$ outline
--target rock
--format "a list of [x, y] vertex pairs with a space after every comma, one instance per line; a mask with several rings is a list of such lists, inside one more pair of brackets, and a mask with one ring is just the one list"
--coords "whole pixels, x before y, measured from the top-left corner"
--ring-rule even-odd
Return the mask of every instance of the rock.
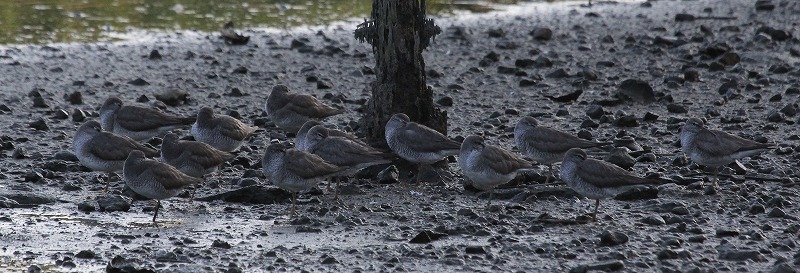
[[498, 66], [497, 69], [497, 73], [502, 74], [512, 75], [517, 73], [519, 70], [518, 68], [514, 67]]
[[453, 100], [452, 98], [448, 96], [445, 96], [440, 98], [435, 102], [438, 104], [442, 106], [449, 107], [453, 106]]
[[700, 49], [700, 53], [707, 56], [711, 58], [716, 58], [731, 50], [731, 48], [727, 43], [723, 42], [716, 42], [705, 46], [704, 48]]
[[793, 117], [797, 114], [798, 110], [797, 106], [794, 104], [787, 104], [787, 105], [783, 107], [780, 111], [782, 113], [786, 115], [787, 116]]
[[737, 53], [731, 52], [726, 52], [720, 57], [718, 61], [722, 64], [726, 66], [731, 66], [735, 65], [739, 63], [741, 59], [739, 55]]
[[611, 272], [618, 271], [625, 268], [625, 266], [623, 262], [619, 260], [615, 260], [611, 261], [606, 261], [585, 265], [581, 265], [570, 269], [569, 273], [578, 273], [595, 272], [599, 271], [604, 272]]
[[780, 208], [774, 208], [772, 209], [771, 209], [767, 216], [769, 217], [778, 218], [782, 218], [786, 216], [786, 213]]
[[539, 68], [553, 67], [553, 62], [547, 57], [543, 56], [539, 56], [534, 62], [534, 67]]
[[33, 97], [33, 107], [38, 108], [48, 108], [50, 107], [46, 102], [44, 98], [39, 96], [40, 97]]
[[655, 94], [653, 89], [650, 84], [642, 80], [638, 79], [627, 79], [620, 84], [618, 88], [618, 96], [622, 98], [640, 102], [645, 103], [649, 103], [655, 101]]
[[599, 235], [600, 239], [600, 245], [607, 246], [614, 246], [623, 244], [628, 243], [629, 239], [627, 235], [621, 232], [605, 230]]
[[29, 127], [30, 127], [36, 130], [43, 131], [48, 131], [50, 128], [45, 119], [40, 117], [36, 120], [30, 123], [29, 122]]
[[227, 242], [217, 239], [215, 239], [212, 243], [212, 247], [218, 248], [229, 249], [231, 248], [231, 245]]
[[131, 204], [131, 199], [120, 195], [107, 194], [97, 198], [98, 210], [101, 211], [113, 212], [114, 211], [121, 211], [126, 212], [130, 210]]
[[177, 106], [181, 104], [185, 104], [189, 95], [187, 91], [183, 89], [179, 88], [172, 88], [158, 94], [155, 94], [155, 98], [160, 101], [167, 105], [172, 106]]
[[620, 127], [638, 127], [639, 125], [638, 121], [634, 115], [623, 115], [613, 120], [612, 124], [615, 126]]
[[535, 61], [531, 59], [527, 59], [527, 58], [525, 59], [517, 59], [515, 62], [515, 66], [521, 68], [527, 68], [533, 66], [535, 63]]
[[246, 187], [222, 193], [194, 199], [201, 201], [221, 200], [227, 202], [257, 204], [276, 204], [283, 203], [291, 198], [291, 193], [275, 187], [268, 187], [257, 185]]
[[688, 110], [684, 107], [680, 105], [672, 103], [671, 103], [667, 105], [667, 108], [668, 112], [673, 113], [688, 113]]
[[496, 47], [500, 49], [504, 49], [508, 50], [509, 49], [515, 49], [520, 47], [520, 45], [514, 41], [512, 40], [508, 40], [504, 39], [504, 40], [499, 41], [496, 43]]
[[775, 9], [775, 5], [773, 4], [771, 0], [757, 0], [755, 3], [755, 9], [758, 11], [771, 11]]
[[634, 158], [628, 154], [629, 149], [622, 147], [617, 147], [613, 149], [609, 153], [604, 160], [608, 162], [616, 165], [622, 168], [627, 169], [631, 168], [636, 162]]
[[17, 201], [4, 197], [0, 196], [0, 208], [16, 208], [20, 206], [20, 205]]
[[657, 215], [651, 215], [642, 219], [641, 222], [645, 224], [656, 226], [665, 225], [666, 223], [664, 219], [661, 216]]
[[603, 107], [597, 104], [591, 104], [586, 111], [586, 115], [593, 119], [597, 119], [601, 117], [601, 116], [605, 114]]
[[135, 78], [137, 79], [127, 82], [127, 83], [131, 85], [137, 86], [141, 86], [150, 85], [150, 83], [145, 80], [141, 78]]
[[435, 231], [425, 230], [424, 230], [419, 232], [416, 236], [409, 241], [410, 243], [419, 244], [426, 244], [439, 239], [443, 237], [447, 236], [447, 234], [434, 232]]
[[319, 79], [316, 83], [317, 90], [318, 89], [329, 89], [333, 87], [333, 84], [331, 80], [326, 78], [322, 78], [324, 79]]
[[465, 253], [468, 254], [486, 254], [487, 252], [484, 246], [467, 246], [465, 249]]
[[73, 162], [77, 162], [79, 161], [76, 155], [70, 151], [62, 150], [53, 155], [52, 159]]
[[74, 91], [74, 92], [70, 94], [67, 96], [67, 100], [70, 104], [75, 105], [83, 104], [82, 95], [83, 94], [79, 91]]
[[377, 174], [377, 179], [380, 184], [389, 184], [398, 183], [399, 181], [399, 172], [396, 166], [394, 165], [390, 165], [385, 169], [381, 171]]
[[538, 27], [536, 28], [530, 32], [530, 35], [532, 35], [534, 39], [542, 41], [548, 40], [552, 40], [551, 39], [553, 35], [553, 31], [549, 28], [545, 27]]
[[86, 201], [79, 203], [77, 206], [78, 210], [84, 212], [92, 212], [97, 210], [97, 208], [96, 206], [97, 202], [95, 201]]
[[152, 50], [148, 56], [148, 59], [151, 60], [161, 60], [162, 58], [162, 56], [159, 51], [154, 49], [155, 50]]
[[43, 194], [39, 194], [35, 193], [18, 191], [0, 191], [0, 198], [4, 198], [12, 200], [16, 202], [21, 205], [36, 205], [56, 203], [57, 199]]
[[774, 110], [773, 110], [768, 114], [767, 119], [767, 121], [774, 122], [780, 122], [784, 121], [784, 118], [782, 113], [778, 111]]
[[[27, 151], [24, 147], [18, 147], [14, 149], [12, 153], [11, 158], [16, 159], [22, 159], [27, 158], [29, 157]], [[27, 179], [27, 174], [26, 176], [26, 181], [30, 181], [28, 180]], [[33, 181], [38, 181], [38, 179], [36, 180], [30, 180]]]
[[61, 109], [57, 109], [54, 114], [54, 118], [63, 120], [69, 118], [69, 115], [65, 110]]
[[767, 260], [762, 254], [755, 250], [746, 250], [728, 249], [724, 249], [719, 252], [719, 259], [725, 260], [736, 261], [745, 261], [749, 260], [757, 262], [766, 262]]
[[239, 66], [235, 68], [230, 72], [233, 74], [247, 74], [249, 70], [248, 69], [248, 68], [243, 66]]
[[72, 113], [72, 121], [77, 122], [82, 122], [84, 121], [86, 117], [86, 113], [80, 109], [75, 108]]
[[688, 82], [695, 82], [699, 81], [699, 71], [695, 69], [686, 69], [684, 72], [684, 80]]
[[75, 258], [86, 259], [92, 259], [98, 256], [96, 253], [91, 250], [81, 250], [81, 251], [76, 254], [75, 253]]
[[[796, 273], [797, 269], [786, 263], [780, 263], [776, 265], [773, 268], [767, 272], [771, 273]], [[794, 265], [797, 265], [796, 261]]]
[[136, 259], [132, 258], [125, 258], [119, 255], [117, 255], [107, 264], [106, 268], [106, 272], [111, 273], [155, 273], [156, 271], [152, 269], [146, 268], [142, 266], [140, 261]]
[[717, 229], [715, 233], [717, 237], [723, 238], [721, 237], [728, 237], [737, 236], [741, 233], [737, 230], [721, 229]]
[[564, 69], [563, 68], [559, 68], [547, 74], [546, 77], [551, 78], [563, 78], [568, 77], [570, 76], [568, 72]]
[[479, 62], [479, 66], [484, 67], [488, 66], [499, 61], [499, 56], [495, 51], [494, 53], [493, 51], [484, 56], [484, 58]]

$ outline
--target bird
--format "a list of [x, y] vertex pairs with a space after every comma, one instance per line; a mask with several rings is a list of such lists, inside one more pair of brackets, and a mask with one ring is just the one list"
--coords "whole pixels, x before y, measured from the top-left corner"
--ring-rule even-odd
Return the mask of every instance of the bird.
[[487, 144], [482, 137], [475, 135], [471, 135], [464, 139], [460, 147], [458, 162], [464, 176], [468, 178], [476, 188], [484, 191], [490, 190], [489, 205], [493, 196], [494, 188], [500, 185], [507, 183], [516, 177], [517, 173], [532, 170], [534, 165], [513, 153], [499, 147]]
[[[305, 151], [309, 150], [307, 138], [307, 134], [309, 130], [313, 127], [317, 125], [322, 125], [322, 123], [318, 121], [314, 120], [309, 120], [303, 124], [303, 125], [296, 134], [295, 139], [295, 149]], [[354, 135], [343, 131], [328, 128], [327, 133], [332, 136], [343, 137], [363, 145], [368, 146], [368, 145]]]
[[104, 130], [117, 134], [127, 136], [137, 141], [147, 140], [153, 137], [159, 136], [171, 130], [185, 127], [191, 124], [195, 121], [195, 117], [182, 117], [171, 115], [155, 109], [137, 106], [127, 105], [123, 105], [122, 100], [117, 97], [111, 96], [105, 101], [100, 110], [100, 119]]
[[258, 127], [248, 125], [230, 116], [222, 114], [215, 114], [210, 107], [202, 107], [198, 112], [196, 120], [192, 125], [190, 131], [193, 137], [197, 140], [208, 144], [221, 151], [230, 152], [237, 150], [241, 146], [245, 139], [256, 131]]
[[[204, 176], [216, 172], [221, 164], [234, 158], [234, 155], [228, 152], [221, 151], [205, 143], [197, 141], [188, 141], [180, 140], [176, 134], [169, 133], [163, 137], [160, 153], [160, 160], [174, 167], [189, 176], [202, 178]], [[191, 196], [194, 197], [194, 190]]]
[[146, 156], [153, 157], [158, 155], [158, 151], [150, 147], [144, 145], [128, 137], [114, 134], [110, 132], [102, 131], [101, 124], [95, 120], [91, 120], [82, 124], [78, 129], [73, 139], [73, 149], [81, 164], [95, 171], [103, 171], [109, 174], [105, 182], [106, 183], [104, 191], [107, 192], [109, 188], [110, 175], [115, 172], [123, 170], [124, 163], [131, 151], [136, 150], [142, 151]]
[[126, 183], [128, 187], [138, 194], [156, 200], [156, 205], [153, 218], [153, 224], [156, 224], [156, 220], [160, 204], [160, 200], [166, 199], [174, 196], [181, 192], [184, 187], [197, 184], [202, 183], [203, 179], [187, 175], [169, 164], [145, 158], [145, 154], [137, 150], [131, 151], [124, 163], [123, 174]]
[[588, 158], [586, 152], [579, 148], [572, 148], [566, 152], [560, 170], [560, 177], [568, 186], [576, 192], [586, 197], [596, 201], [594, 210], [592, 214], [592, 220], [596, 222], [596, 215], [601, 199], [605, 199], [613, 197], [632, 188], [647, 185], [657, 185], [671, 182], [667, 180], [659, 178], [643, 178], [635, 176], [620, 167], [604, 161]]
[[[342, 176], [350, 176], [367, 167], [378, 165], [391, 163], [390, 156], [371, 147], [344, 137], [331, 135], [332, 130], [326, 128], [322, 125], [316, 125], [307, 131], [306, 142], [309, 148], [308, 152], [316, 155], [330, 163], [339, 166], [347, 167], [348, 171], [340, 175]], [[341, 178], [335, 177], [336, 185], [334, 200], [338, 200], [339, 186]]]
[[441, 160], [446, 157], [459, 154], [461, 148], [461, 144], [448, 138], [444, 135], [426, 126], [410, 121], [409, 117], [402, 113], [396, 113], [390, 118], [385, 127], [385, 138], [388, 145], [391, 150], [400, 157], [408, 161], [418, 164], [417, 184], [420, 179], [420, 171], [424, 165], [429, 165]]
[[532, 160], [540, 164], [546, 164], [548, 167], [548, 174], [545, 183], [548, 183], [551, 176], [553, 176], [553, 164], [562, 161], [566, 152], [572, 148], [580, 148], [584, 149], [613, 144], [609, 142], [597, 142], [581, 139], [568, 133], [538, 125], [538, 121], [532, 117], [528, 116], [519, 120], [514, 129], [514, 138], [516, 146], [521, 152]]
[[718, 183], [718, 177], [719, 167], [729, 164], [739, 159], [762, 153], [771, 149], [775, 145], [766, 143], [761, 143], [735, 136], [722, 131], [709, 129], [705, 128], [704, 122], [697, 118], [689, 118], [681, 129], [680, 135], [681, 149], [688, 156], [696, 163], [714, 168], [714, 188]]
[[338, 109], [324, 104], [313, 96], [305, 94], [290, 94], [287, 86], [283, 85], [276, 85], [273, 88], [265, 104], [265, 111], [276, 125], [285, 131], [291, 133], [297, 133], [301, 126], [309, 120], [321, 120], [327, 117], [343, 113], [344, 109]]
[[296, 198], [297, 192], [307, 190], [313, 187], [323, 180], [329, 177], [339, 175], [347, 171], [348, 167], [338, 166], [327, 162], [317, 155], [291, 148], [287, 145], [282, 143], [276, 143], [268, 146], [262, 160], [262, 170], [266, 177], [276, 186], [292, 193], [292, 204], [290, 213], [296, 216]]

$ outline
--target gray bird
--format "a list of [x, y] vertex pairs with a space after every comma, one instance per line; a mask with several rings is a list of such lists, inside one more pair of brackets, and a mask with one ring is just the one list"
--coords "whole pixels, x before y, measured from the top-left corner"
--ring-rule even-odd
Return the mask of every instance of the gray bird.
[[444, 135], [426, 126], [410, 121], [409, 117], [401, 112], [393, 115], [387, 123], [385, 129], [385, 138], [388, 145], [393, 152], [402, 158], [408, 161], [419, 164], [417, 179], [419, 184], [419, 172], [424, 165], [429, 165], [441, 160], [446, 157], [459, 154], [461, 146], [461, 144], [448, 138]]
[[153, 137], [160, 136], [171, 130], [184, 127], [193, 123], [195, 119], [194, 117], [181, 117], [168, 114], [155, 109], [137, 106], [125, 105], [119, 98], [111, 96], [107, 99], [100, 110], [100, 117], [103, 129], [116, 134], [127, 136], [137, 141], [147, 140]]
[[347, 167], [340, 167], [327, 162], [318, 156], [307, 152], [291, 149], [283, 144], [273, 144], [268, 146], [262, 160], [262, 169], [267, 178], [278, 187], [292, 193], [292, 201], [291, 214], [296, 215], [296, 198], [297, 192], [307, 190], [313, 187], [323, 180], [329, 177], [339, 175], [347, 171]]
[[154, 160], [146, 159], [144, 153], [137, 150], [131, 151], [124, 163], [123, 174], [126, 184], [136, 193], [149, 198], [157, 200], [153, 218], [153, 223], [155, 224], [161, 200], [175, 196], [186, 186], [202, 183], [203, 179], [190, 176], [183, 173], [171, 165]]
[[548, 174], [545, 183], [549, 183], [549, 179], [553, 174], [552, 166], [554, 164], [562, 161], [566, 152], [572, 148], [580, 148], [584, 149], [603, 146], [613, 143], [607, 142], [596, 142], [585, 140], [564, 132], [546, 127], [540, 126], [535, 118], [528, 116], [518, 121], [514, 131], [514, 136], [515, 142], [520, 152], [527, 156], [532, 160], [540, 164], [546, 164], [548, 167]]
[[491, 202], [494, 188], [500, 185], [507, 183], [516, 177], [518, 173], [533, 169], [533, 165], [529, 162], [510, 152], [496, 146], [486, 144], [481, 136], [474, 135], [469, 136], [461, 143], [458, 161], [463, 173], [472, 183], [472, 185], [481, 190], [490, 190], [490, 195], [489, 202]]
[[[310, 120], [305, 122], [301, 128], [300, 128], [295, 137], [295, 149], [303, 151], [309, 151], [309, 146], [307, 136], [308, 131], [313, 127], [318, 125], [322, 125], [322, 123], [318, 121], [314, 120]], [[328, 128], [327, 133], [331, 136], [343, 137], [363, 145], [368, 146], [368, 145], [356, 137], [356, 136], [346, 132], [338, 130]]]
[[310, 120], [320, 120], [327, 117], [343, 113], [343, 109], [334, 108], [324, 104], [314, 97], [306, 94], [290, 94], [288, 88], [284, 85], [275, 85], [270, 94], [265, 105], [265, 111], [276, 125], [286, 131], [292, 133], [297, 133], [301, 126], [306, 122]]
[[769, 144], [761, 143], [746, 139], [717, 130], [712, 130], [705, 128], [703, 121], [697, 118], [690, 118], [681, 129], [680, 138], [682, 151], [696, 163], [707, 166], [714, 167], [714, 187], [716, 187], [718, 182], [718, 175], [719, 167], [729, 164], [739, 159], [758, 154], [771, 149], [774, 144]]
[[191, 128], [191, 133], [196, 140], [206, 143], [221, 151], [230, 152], [234, 151], [240, 147], [246, 138], [256, 131], [257, 127], [247, 125], [237, 119], [227, 115], [219, 114], [215, 114], [210, 107], [204, 107], [199, 110], [196, 121]]
[[633, 175], [627, 171], [613, 164], [594, 159], [588, 158], [586, 152], [579, 148], [571, 148], [566, 154], [561, 165], [560, 174], [561, 179], [571, 188], [576, 192], [588, 198], [596, 200], [594, 212], [591, 214], [594, 222], [601, 199], [605, 199], [613, 197], [631, 188], [644, 185], [661, 184], [668, 183], [669, 181], [657, 178], [641, 178]]
[[[197, 141], [189, 141], [179, 140], [177, 135], [173, 133], [168, 133], [163, 139], [161, 149], [161, 161], [171, 165], [187, 175], [201, 178], [206, 175], [216, 172], [221, 164], [234, 158], [234, 154], [218, 150], [210, 145]], [[192, 192], [190, 199], [193, 199], [195, 188]]]
[[105, 190], [107, 193], [109, 186], [109, 178], [112, 173], [122, 170], [129, 153], [134, 150], [138, 150], [150, 157], [158, 156], [158, 151], [152, 148], [143, 145], [128, 137], [102, 131], [100, 123], [94, 120], [90, 120], [81, 125], [74, 136], [73, 143], [73, 149], [81, 164], [95, 171], [103, 171], [109, 174], [106, 180]]
[[[369, 146], [356, 142], [344, 137], [336, 136], [330, 134], [333, 130], [325, 128], [323, 125], [317, 125], [308, 130], [306, 138], [310, 153], [317, 155], [327, 162], [338, 166], [347, 167], [347, 171], [341, 174], [341, 176], [350, 176], [367, 167], [378, 165], [391, 163], [388, 155], [377, 150]], [[335, 177], [336, 185], [334, 200], [338, 200], [338, 191], [341, 178]]]

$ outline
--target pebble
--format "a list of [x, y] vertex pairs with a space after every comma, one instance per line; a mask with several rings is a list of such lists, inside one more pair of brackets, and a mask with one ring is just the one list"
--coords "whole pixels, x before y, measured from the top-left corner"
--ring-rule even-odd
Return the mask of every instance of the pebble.
[[649, 103], [655, 101], [655, 94], [653, 89], [648, 82], [640, 79], [627, 79], [622, 82], [618, 87], [618, 94], [623, 98], [643, 103]]
[[69, 118], [69, 113], [62, 109], [57, 109], [54, 113], [54, 118], [59, 119], [65, 119]]
[[612, 149], [610, 153], [604, 158], [604, 160], [625, 169], [629, 169], [634, 166], [636, 161], [633, 157], [628, 154], [628, 149], [624, 147], [617, 147]]
[[441, 233], [440, 233], [428, 230], [424, 230], [419, 232], [416, 236], [409, 241], [410, 243], [417, 244], [426, 244], [439, 239], [448, 235], [447, 234]]
[[29, 124], [30, 127], [40, 131], [48, 131], [50, 128], [48, 124], [45, 119], [40, 117], [40, 118], [34, 121]]
[[545, 27], [538, 27], [533, 29], [530, 33], [530, 35], [532, 35], [534, 39], [542, 41], [549, 40], [551, 40], [553, 35], [553, 31], [549, 28]]
[[613, 231], [605, 230], [599, 235], [600, 239], [600, 245], [607, 246], [612, 246], [624, 244], [629, 241], [629, 237], [624, 233], [617, 231]]
[[645, 224], [656, 226], [665, 225], [666, 223], [662, 216], [655, 215], [651, 215], [642, 219], [641, 222]]
[[76, 91], [68, 95], [67, 100], [70, 104], [74, 105], [78, 105], [83, 104], [83, 101], [82, 94], [80, 91]]
[[106, 272], [127, 273], [134, 273], [157, 272], [152, 269], [147, 268], [142, 265], [140, 261], [134, 258], [126, 258], [120, 255], [116, 255], [105, 267]]
[[217, 248], [230, 249], [231, 247], [231, 246], [228, 242], [217, 239], [215, 239], [212, 243], [212, 245], [210, 246]]
[[625, 268], [625, 264], [619, 260], [614, 260], [612, 261], [606, 261], [590, 264], [584, 265], [580, 265], [571, 269], [570, 269], [569, 273], [575, 273], [598, 272], [613, 272], [621, 270]]
[[121, 211], [126, 212], [130, 210], [131, 204], [131, 199], [120, 195], [107, 194], [97, 198], [98, 210], [101, 211], [113, 212], [114, 211]]
[[141, 86], [150, 85], [150, 83], [145, 80], [141, 78], [136, 78], [136, 79], [126, 82], [131, 85], [137, 86]]
[[376, 178], [380, 184], [391, 184], [398, 183], [399, 181], [399, 172], [396, 166], [394, 165], [390, 165], [390, 166], [383, 170], [378, 173]]
[[755, 250], [746, 250], [728, 249], [724, 249], [719, 251], [719, 259], [725, 260], [736, 261], [747, 261], [749, 260], [757, 262], [763, 262], [768, 261], [762, 254]]
[[453, 98], [448, 96], [445, 96], [440, 98], [435, 102], [441, 106], [449, 107], [453, 106]]
[[148, 56], [148, 59], [151, 60], [161, 60], [162, 58], [162, 56], [159, 51], [154, 49], [155, 50], [152, 50]]
[[172, 88], [157, 94], [155, 94], [155, 98], [160, 101], [167, 105], [172, 106], [177, 106], [183, 104], [185, 104], [187, 100], [189, 95], [187, 91], [183, 89], [179, 88]]

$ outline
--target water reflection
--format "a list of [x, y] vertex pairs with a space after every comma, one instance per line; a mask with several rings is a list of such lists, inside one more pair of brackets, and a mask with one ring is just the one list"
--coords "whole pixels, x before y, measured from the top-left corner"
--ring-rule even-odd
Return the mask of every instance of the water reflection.
[[[0, 0], [0, 44], [43, 44], [55, 42], [77, 42], [108, 41], [115, 40], [113, 33], [124, 33], [133, 29], [164, 30], [182, 30], [217, 31], [225, 22], [232, 20], [236, 22], [238, 27], [272, 27], [281, 28], [305, 25], [324, 25], [348, 19], [358, 19], [367, 17], [371, 10], [371, 0], [308, 0], [300, 1], [288, 0], [234, 1], [228, 0], [210, 1], [148, 0]], [[517, 4], [518, 0], [461, 1], [453, 0], [428, 0], [428, 13], [442, 15], [458, 14], [464, 12], [488, 12], [510, 4]]]

